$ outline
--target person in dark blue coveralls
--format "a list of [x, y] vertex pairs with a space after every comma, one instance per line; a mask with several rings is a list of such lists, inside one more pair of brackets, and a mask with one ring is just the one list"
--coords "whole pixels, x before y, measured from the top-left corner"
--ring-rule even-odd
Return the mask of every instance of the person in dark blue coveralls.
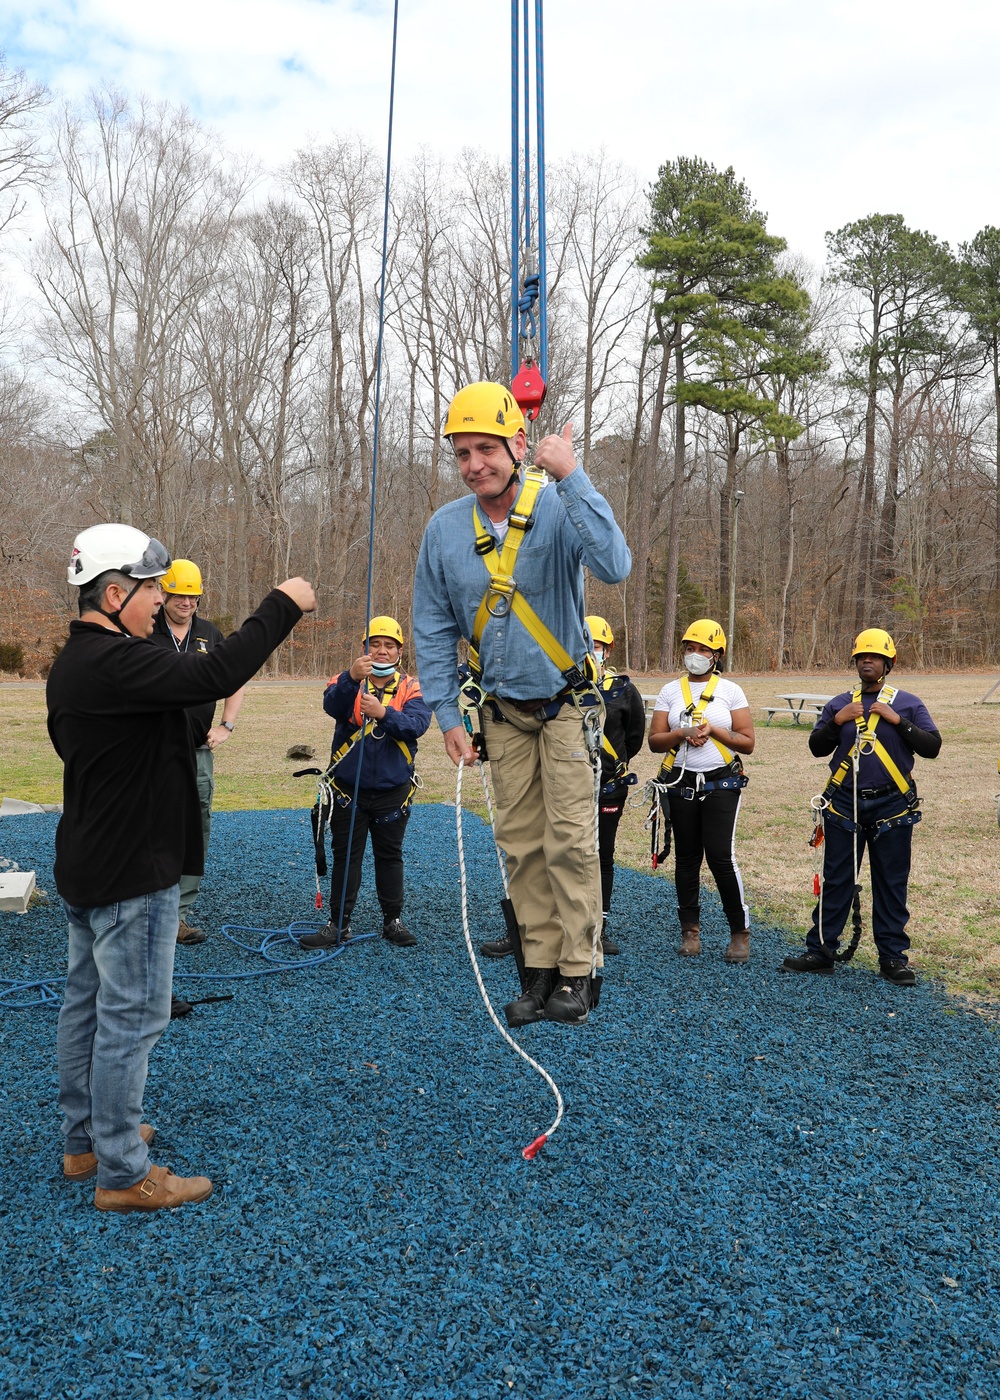
[[859, 676], [859, 686], [828, 701], [808, 739], [811, 752], [819, 758], [831, 754], [831, 778], [822, 796], [827, 799], [822, 890], [807, 937], [805, 954], [785, 958], [782, 971], [833, 974], [837, 946], [851, 909], [858, 871], [866, 846], [869, 853], [872, 890], [872, 927], [882, 977], [900, 986], [913, 986], [916, 979], [906, 956], [911, 943], [905, 931], [909, 916], [906, 900], [911, 858], [912, 827], [920, 818], [912, 773], [914, 755], [933, 760], [941, 749], [941, 735], [919, 697], [886, 684], [897, 653], [890, 634], [873, 627], [859, 634], [852, 653]]
[[[398, 666], [405, 637], [396, 618], [381, 616], [372, 618], [364, 639], [368, 650], [328, 685], [323, 698], [324, 710], [336, 720], [329, 771], [336, 798], [330, 822], [333, 857], [330, 923], [324, 928], [299, 940], [305, 948], [328, 948], [351, 938], [350, 919], [360, 888], [362, 866], [367, 837], [371, 838], [377, 896], [383, 912], [382, 938], [399, 947], [415, 946], [417, 939], [403, 924], [404, 878], [402, 848], [414, 790], [414, 763], [418, 739], [427, 731], [432, 717], [417, 679], [402, 672]], [[348, 844], [359, 759], [362, 769], [349, 853]], [[343, 927], [337, 931], [343, 901]], [[363, 724], [366, 730], [363, 745], [359, 744]]]

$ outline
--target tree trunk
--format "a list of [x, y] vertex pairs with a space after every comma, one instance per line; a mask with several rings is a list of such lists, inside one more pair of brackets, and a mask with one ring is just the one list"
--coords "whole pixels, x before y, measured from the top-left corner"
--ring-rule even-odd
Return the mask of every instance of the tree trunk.
[[870, 606], [871, 574], [873, 559], [873, 536], [875, 520], [875, 472], [878, 378], [880, 359], [879, 349], [880, 319], [877, 306], [874, 315], [872, 342], [869, 350], [865, 428], [865, 445], [862, 466], [858, 523], [854, 544], [856, 567], [854, 609], [855, 630], [859, 631], [866, 626]]
[[890, 436], [886, 468], [886, 477], [883, 502], [879, 522], [875, 562], [875, 581], [879, 592], [878, 603], [887, 602], [889, 585], [894, 575], [895, 537], [902, 428], [902, 400], [904, 385], [902, 374], [897, 372], [893, 384]]
[[[670, 504], [670, 516], [664, 598], [664, 613], [659, 662], [662, 669], [668, 669], [673, 659], [677, 608], [677, 584], [679, 571], [681, 532], [683, 520], [683, 493], [686, 456], [686, 406], [678, 393], [675, 403], [674, 473]], [[675, 390], [680, 391], [685, 379], [684, 349], [678, 325], [674, 348], [675, 374]]]
[[994, 400], [996, 423], [995, 458], [996, 473], [994, 499], [994, 591], [1000, 595], [1000, 338], [994, 338], [992, 348]]
[[786, 661], [785, 644], [789, 592], [794, 569], [794, 502], [791, 478], [789, 445], [787, 439], [778, 439], [776, 446], [776, 462], [782, 489], [782, 499], [787, 508], [781, 536], [781, 547], [784, 555], [776, 650], [777, 655], [776, 666], [778, 670], [783, 669]]
[[634, 598], [632, 615], [631, 642], [632, 663], [643, 672], [647, 664], [648, 584], [651, 544], [651, 512], [656, 467], [670, 361], [670, 342], [663, 342], [662, 331], [660, 337], [663, 350], [652, 409], [649, 438], [643, 460], [634, 567]]

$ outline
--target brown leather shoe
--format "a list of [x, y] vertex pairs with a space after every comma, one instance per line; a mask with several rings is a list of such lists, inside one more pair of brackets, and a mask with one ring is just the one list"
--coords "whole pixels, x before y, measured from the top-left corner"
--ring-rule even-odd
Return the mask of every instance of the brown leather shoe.
[[681, 927], [681, 945], [677, 950], [678, 956], [687, 957], [699, 956], [701, 950], [700, 943], [700, 925], [690, 925]]
[[726, 963], [747, 963], [750, 959], [750, 930], [746, 930], [739, 932], [732, 932], [729, 944], [723, 956]]
[[[94, 1177], [98, 1169], [98, 1159], [94, 1152], [78, 1154], [63, 1154], [63, 1173], [65, 1179], [73, 1181], [85, 1181]], [[149, 1124], [141, 1124], [139, 1130], [140, 1138], [146, 1145], [150, 1144], [155, 1136], [155, 1128]]]
[[206, 941], [207, 935], [202, 929], [188, 924], [185, 920], [181, 919], [178, 926], [177, 943], [184, 945], [197, 945]]
[[186, 1178], [176, 1176], [168, 1169], [150, 1164], [147, 1177], [129, 1188], [121, 1190], [109, 1190], [98, 1187], [95, 1191], [94, 1206], [100, 1210], [121, 1213], [150, 1212], [162, 1209], [174, 1209], [184, 1204], [201, 1202], [211, 1194], [213, 1187], [210, 1179], [198, 1176]]

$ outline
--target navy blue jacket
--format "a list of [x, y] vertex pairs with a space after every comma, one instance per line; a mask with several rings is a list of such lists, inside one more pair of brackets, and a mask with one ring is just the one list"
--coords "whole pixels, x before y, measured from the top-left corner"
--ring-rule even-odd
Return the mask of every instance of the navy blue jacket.
[[[412, 755], [416, 755], [417, 741], [428, 729], [432, 716], [415, 678], [403, 675], [400, 681], [399, 693], [407, 695], [400, 709], [388, 703], [385, 717], [376, 722], [374, 731], [352, 749], [337, 766], [334, 776], [341, 788], [352, 791], [357, 777], [359, 755], [361, 760], [361, 790], [383, 791], [408, 783], [412, 769], [396, 739], [406, 744]], [[341, 673], [326, 689], [323, 699], [323, 709], [337, 721], [331, 751], [331, 757], [359, 728], [354, 714], [361, 683], [352, 680], [349, 670]], [[369, 685], [374, 694], [378, 693], [370, 678]]]

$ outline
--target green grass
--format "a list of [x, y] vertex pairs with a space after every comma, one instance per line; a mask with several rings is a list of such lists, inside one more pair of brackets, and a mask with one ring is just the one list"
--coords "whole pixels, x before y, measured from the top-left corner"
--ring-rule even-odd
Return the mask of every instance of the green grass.
[[[913, 958], [918, 969], [970, 994], [1000, 995], [1000, 897], [997, 892], [1000, 840], [996, 817], [998, 706], [971, 706], [966, 697], [983, 693], [991, 678], [962, 675], [898, 676], [899, 684], [920, 694], [941, 723], [944, 745], [939, 761], [916, 766], [925, 819], [915, 828], [910, 900]], [[741, 809], [736, 849], [755, 918], [790, 930], [793, 938], [803, 937], [812, 910], [813, 855], [807, 844], [812, 824], [808, 798], [823, 788], [827, 767], [809, 754], [805, 727], [760, 725], [756, 749], [746, 766], [751, 779]], [[221, 810], [311, 807], [315, 796], [315, 780], [290, 776], [295, 768], [324, 764], [334, 727], [321, 708], [323, 679], [308, 681], [256, 681], [250, 685], [234, 736], [216, 755], [216, 807]], [[40, 803], [61, 801], [61, 768], [47, 737], [43, 687], [0, 683], [0, 793]], [[845, 674], [740, 678], [757, 720], [778, 691], [838, 692], [849, 684]], [[425, 785], [417, 801], [454, 802], [455, 770], [447, 759], [435, 726], [420, 745], [419, 769]], [[649, 871], [649, 835], [642, 829], [646, 808], [628, 806], [621, 825], [616, 856], [621, 864]], [[470, 773], [465, 784], [466, 806], [483, 815], [479, 778]], [[858, 962], [870, 961], [870, 897], [866, 876], [863, 903], [866, 932]], [[634, 763], [640, 785], [655, 772], [658, 760], [646, 751]], [[303, 742], [315, 748], [315, 760], [287, 760], [286, 748]], [[671, 946], [677, 915], [664, 899], [664, 941]], [[656, 693], [661, 677], [638, 682], [645, 693]]]

